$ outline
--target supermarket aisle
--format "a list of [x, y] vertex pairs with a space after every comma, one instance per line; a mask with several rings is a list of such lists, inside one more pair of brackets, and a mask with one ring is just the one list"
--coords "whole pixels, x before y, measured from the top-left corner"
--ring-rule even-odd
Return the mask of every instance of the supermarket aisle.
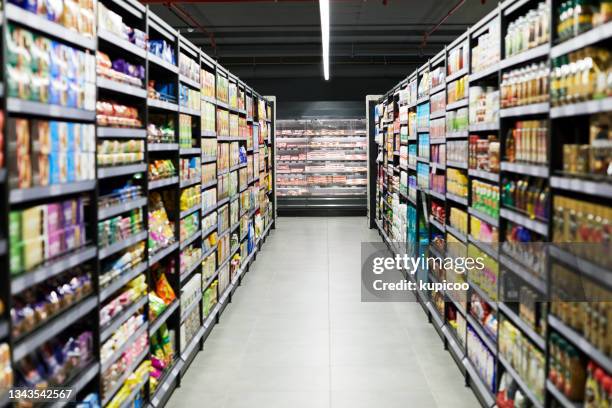
[[277, 226], [221, 319], [190, 368], [181, 388], [176, 390], [168, 406], [174, 408], [194, 406], [269, 408], [304, 407], [315, 408], [406, 407], [475, 407], [480, 406], [471, 391], [463, 386], [463, 379], [419, 305], [415, 303], [360, 303], [360, 241], [379, 241], [378, 234], [367, 229], [365, 218], [279, 218]]

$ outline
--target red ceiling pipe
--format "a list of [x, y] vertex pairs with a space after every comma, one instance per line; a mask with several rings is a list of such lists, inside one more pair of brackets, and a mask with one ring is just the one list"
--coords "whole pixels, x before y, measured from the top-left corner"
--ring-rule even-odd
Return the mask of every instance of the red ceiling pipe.
[[421, 53], [425, 46], [430, 36], [452, 15], [465, 3], [465, 0], [460, 0], [433, 28], [428, 31], [424, 33], [422, 43], [420, 47]]
[[216, 42], [213, 33], [209, 31], [204, 27], [188, 13], [178, 4], [171, 2], [165, 2], [166, 6], [180, 15], [180, 17], [192, 24], [195, 27], [208, 36], [212, 47], [216, 52]]

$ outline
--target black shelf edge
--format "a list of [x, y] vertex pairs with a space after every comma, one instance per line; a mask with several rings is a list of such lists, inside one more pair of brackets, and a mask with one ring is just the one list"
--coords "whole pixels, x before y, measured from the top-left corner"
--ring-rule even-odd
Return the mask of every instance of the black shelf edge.
[[180, 273], [179, 280], [181, 284], [186, 280], [190, 278], [193, 273], [200, 267], [202, 262], [204, 258], [200, 257], [197, 261], [186, 270]]
[[150, 324], [149, 329], [149, 334], [152, 335], [162, 326], [175, 311], [179, 308], [180, 302], [177, 298], [171, 304], [167, 306], [165, 310]]
[[201, 234], [201, 230], [198, 230], [190, 236], [184, 241], [181, 241], [180, 244], [180, 250], [182, 250], [195, 241], [199, 238], [201, 238], [202, 232]]
[[464, 243], [467, 243], [467, 236], [456, 228], [450, 225], [446, 225], [446, 232], [451, 234], [460, 241]]
[[216, 161], [216, 156], [202, 156], [201, 159], [201, 164], [215, 163]]
[[193, 186], [201, 183], [201, 178], [195, 178], [193, 179], [185, 180], [181, 180], [180, 183], [180, 188], [185, 188]]
[[26, 289], [62, 273], [69, 269], [86, 262], [96, 257], [97, 249], [95, 246], [85, 246], [46, 263], [38, 267], [33, 270], [14, 277], [11, 281], [11, 293], [14, 295], [19, 293]]
[[556, 245], [551, 245], [549, 248], [549, 252], [552, 258], [560, 261], [592, 279], [607, 286], [608, 288], [612, 288], [612, 275], [609, 270], [589, 260], [573, 254]]
[[467, 198], [463, 197], [461, 197], [452, 193], [447, 192], [446, 194], [446, 198], [449, 200], [462, 205], [465, 206], [469, 205], [468, 204], [468, 202]]
[[171, 151], [178, 151], [179, 145], [176, 143], [148, 143], [147, 148], [149, 152]]
[[500, 164], [500, 170], [525, 175], [537, 177], [546, 178], [549, 176], [549, 170], [547, 165], [540, 165], [524, 163], [517, 163], [502, 161]]
[[17, 362], [57, 335], [93, 310], [97, 307], [97, 300], [95, 296], [91, 295], [89, 297], [72, 306], [65, 311], [54, 317], [33, 332], [27, 335], [14, 346], [13, 351], [13, 360]]
[[466, 317], [468, 323], [476, 333], [481, 340], [493, 355], [496, 355], [497, 351], [496, 340], [491, 339], [491, 338], [485, 331], [480, 322], [477, 321], [472, 315], [468, 313]]
[[137, 301], [133, 303], [123, 310], [108, 323], [105, 327], [101, 327], [100, 336], [100, 341], [103, 342], [109, 338], [113, 333], [135, 313], [141, 308], [148, 302], [148, 296], [143, 294]]
[[543, 352], [546, 348], [546, 342], [544, 338], [540, 335], [517, 315], [517, 314], [504, 303], [500, 302], [498, 305], [500, 311], [524, 334]]
[[499, 223], [498, 218], [491, 216], [472, 207], [468, 207], [468, 213], [473, 216], [474, 216], [482, 221], [483, 221], [490, 225], [495, 227], [499, 227]]
[[552, 176], [550, 179], [550, 183], [551, 187], [563, 190], [570, 191], [606, 198], [612, 198], [612, 183], [594, 181], [577, 178]]
[[592, 359], [608, 373], [612, 372], [612, 359], [594, 346], [583, 337], [583, 335], [577, 332], [572, 328], [568, 326], [554, 315], [550, 314], [548, 316], [548, 324], [554, 329], [561, 334], [568, 340], [570, 341], [578, 348]]
[[114, 46], [122, 49], [142, 59], [146, 59], [147, 54], [146, 50], [135, 45], [128, 41], [121, 38], [112, 32], [106, 30], [98, 27], [97, 36], [98, 34], [98, 39], [103, 40], [110, 44]]
[[217, 244], [216, 244], [204, 252], [202, 256], [202, 260], [206, 259], [209, 256], [214, 252], [215, 252], [217, 248]]
[[11, 204], [16, 204], [46, 198], [56, 197], [71, 194], [76, 194], [91, 191], [96, 187], [96, 180], [88, 180], [71, 183], [58, 184], [42, 187], [34, 187], [26, 189], [11, 190], [9, 200]]
[[147, 133], [146, 129], [136, 128], [105, 127], [97, 126], [96, 133], [98, 138], [121, 138], [140, 139], [144, 139], [147, 137]]
[[185, 350], [181, 352], [181, 358], [184, 362], [189, 361], [192, 354], [196, 349], [196, 347], [199, 343], [203, 336], [207, 328], [208, 327], [202, 326], [190, 340]]
[[119, 241], [115, 243], [100, 249], [98, 253], [99, 259], [103, 259], [118, 252], [131, 246], [147, 238], [147, 231], [142, 231], [128, 238]]
[[10, 3], [6, 3], [4, 7], [4, 11], [6, 19], [56, 38], [66, 43], [90, 50], [96, 50], [97, 46], [97, 42], [95, 38], [89, 38], [75, 31], [62, 26], [36, 14], [28, 11], [20, 7]]
[[138, 98], [145, 99], [147, 96], [147, 90], [143, 88], [138, 87], [125, 83], [117, 81], [112, 80], [101, 76], [97, 76], [96, 81], [98, 88], [105, 90], [123, 94]]
[[192, 301], [192, 303], [183, 310], [182, 306], [181, 309], [181, 316], [180, 320], [181, 324], [186, 320], [189, 315], [190, 314], [198, 307], [200, 306], [201, 301], [202, 297], [202, 293], [198, 292], [197, 300]]
[[482, 242], [476, 239], [472, 235], [468, 235], [468, 241], [490, 257], [497, 260], [499, 257], [499, 251], [496, 246], [499, 244], [495, 243], [488, 243]]
[[179, 217], [181, 219], [198, 211], [201, 210], [201, 204], [198, 204], [186, 210], [181, 211]]
[[522, 278], [526, 282], [539, 291], [540, 293], [545, 294], [547, 287], [545, 281], [531, 272], [519, 262], [515, 260], [510, 256], [504, 254], [500, 254], [499, 260], [501, 264], [515, 274]]
[[175, 185], [179, 183], [179, 177], [177, 176], [172, 176], [174, 177], [165, 178], [157, 180], [149, 181], [148, 184], [148, 190], [151, 191], [157, 189], [163, 188], [169, 186]]
[[132, 176], [136, 173], [146, 172], [147, 168], [146, 163], [139, 163], [137, 164], [122, 165], [120, 166], [106, 167], [98, 168], [97, 172], [98, 176], [98, 179], [102, 179], [107, 178], [123, 176], [128, 175]]
[[529, 218], [529, 217], [522, 214], [513, 210], [505, 208], [500, 208], [500, 217], [511, 221], [515, 223], [523, 226], [527, 228], [544, 236], [548, 236], [548, 225], [541, 221]]
[[134, 267], [123, 273], [117, 277], [113, 279], [112, 283], [104, 288], [100, 289], [100, 295], [99, 293], [100, 303], [107, 299], [113, 294], [139, 275], [146, 271], [148, 265], [146, 261], [142, 261]]
[[516, 381], [519, 387], [536, 408], [544, 408], [544, 405], [538, 400], [533, 392], [527, 385], [524, 381], [511, 365], [506, 360], [500, 353], [498, 357], [500, 362], [503, 366], [508, 374]]
[[96, 112], [82, 109], [66, 107], [58, 105], [46, 104], [46, 103], [24, 100], [12, 97], [8, 97], [6, 100], [6, 110], [12, 113], [33, 115], [67, 120], [86, 121], [94, 121], [96, 117]]
[[179, 243], [178, 242], [174, 242], [174, 243], [164, 248], [160, 249], [154, 254], [149, 256], [149, 265], [152, 266], [159, 262], [160, 261], [174, 251], [179, 247]]
[[564, 393], [559, 390], [548, 378], [546, 381], [546, 389], [560, 405], [564, 408], [583, 408], [583, 403], [575, 402], [571, 401], [566, 397]]
[[128, 347], [132, 345], [134, 341], [140, 337], [143, 334], [147, 333], [148, 327], [148, 322], [144, 321], [146, 322], [140, 326], [119, 348], [115, 350], [107, 360], [101, 363], [101, 371], [104, 372], [119, 358]]
[[500, 178], [500, 174], [482, 170], [472, 169], [468, 169], [468, 175], [485, 180], [492, 181], [490, 182], [498, 183]]
[[433, 218], [433, 216], [430, 216], [429, 221], [430, 224], [434, 226], [439, 230], [443, 232], [447, 231], [446, 230], [445, 225], [444, 225]]
[[162, 380], [154, 391], [151, 400], [151, 406], [157, 408], [161, 401], [165, 400], [166, 393], [172, 390], [171, 385], [178, 377], [184, 365], [184, 361], [178, 358], [177, 358], [168, 369], [167, 373]]
[[149, 349], [145, 349], [139, 356], [135, 358], [132, 362], [126, 369], [124, 373], [115, 384], [108, 392], [106, 396], [102, 400], [102, 406], [106, 406], [113, 398], [117, 392], [124, 384], [127, 379], [142, 362], [148, 355], [150, 351]]
[[491, 391], [484, 382], [471, 362], [467, 356], [463, 360], [463, 364], [467, 374], [470, 380], [470, 384], [473, 385], [472, 389], [477, 393], [484, 403], [486, 407], [494, 407], [496, 399], [495, 398]]
[[123, 213], [136, 209], [143, 207], [147, 204], [147, 198], [143, 197], [137, 199], [107, 207], [101, 208], [98, 209], [98, 220], [104, 220]]

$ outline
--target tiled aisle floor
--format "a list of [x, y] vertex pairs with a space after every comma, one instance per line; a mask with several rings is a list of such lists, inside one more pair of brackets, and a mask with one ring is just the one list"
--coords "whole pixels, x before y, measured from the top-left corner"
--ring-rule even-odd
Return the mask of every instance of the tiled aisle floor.
[[427, 321], [421, 306], [415, 303], [360, 303], [360, 241], [380, 241], [377, 232], [367, 229], [365, 218], [282, 218], [268, 238], [260, 254], [205, 344], [203, 352], [199, 353], [169, 403], [168, 407], [261, 408], [336, 408], [475, 407], [480, 406], [469, 388], [464, 387], [464, 381], [450, 355], [443, 349], [441, 340]]

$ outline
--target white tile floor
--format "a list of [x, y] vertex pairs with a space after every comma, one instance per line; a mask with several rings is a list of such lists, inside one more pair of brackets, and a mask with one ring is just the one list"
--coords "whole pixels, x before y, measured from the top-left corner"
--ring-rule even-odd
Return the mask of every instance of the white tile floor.
[[379, 241], [378, 233], [367, 228], [365, 218], [283, 218], [277, 219], [277, 228], [271, 233], [251, 269], [215, 328], [189, 369], [180, 388], [175, 391], [168, 405], [172, 408], [203, 406], [218, 408], [289, 408], [434, 407], [471, 408], [480, 406], [469, 388], [464, 387], [464, 381], [450, 355], [444, 350], [440, 339], [426, 319], [421, 306], [415, 303], [362, 303], [360, 299], [360, 242]]

